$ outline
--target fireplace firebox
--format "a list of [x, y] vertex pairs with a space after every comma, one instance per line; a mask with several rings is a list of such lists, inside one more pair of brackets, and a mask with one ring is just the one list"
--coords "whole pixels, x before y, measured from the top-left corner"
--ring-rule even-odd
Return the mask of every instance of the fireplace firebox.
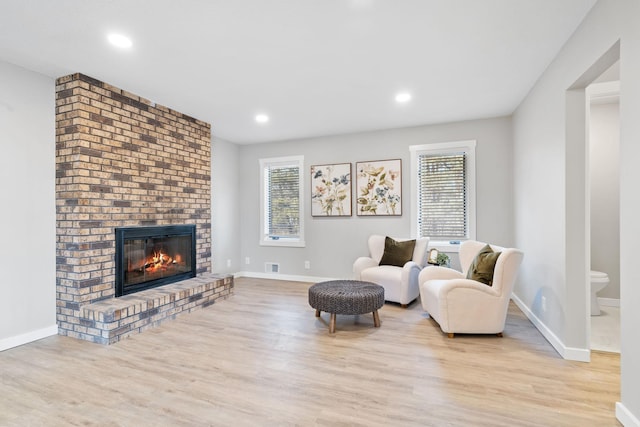
[[143, 290], [191, 278], [196, 276], [196, 225], [168, 225], [163, 226], [121, 227], [115, 229], [116, 259], [116, 283], [115, 296], [117, 297], [137, 292]]

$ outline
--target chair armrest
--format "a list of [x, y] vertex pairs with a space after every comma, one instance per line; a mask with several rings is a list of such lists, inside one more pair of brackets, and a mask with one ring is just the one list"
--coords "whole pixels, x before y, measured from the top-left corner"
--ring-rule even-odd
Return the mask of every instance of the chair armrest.
[[376, 262], [373, 258], [367, 257], [360, 257], [356, 259], [353, 265], [353, 271], [355, 274], [355, 278], [359, 280], [362, 271], [368, 268], [374, 267], [378, 266], [378, 262]]
[[419, 274], [422, 268], [417, 262], [413, 261], [407, 261], [402, 268], [401, 281], [407, 284], [411, 287], [416, 289], [417, 292], [419, 281]]
[[420, 272], [423, 268], [417, 262], [413, 261], [407, 261], [402, 268], [402, 276], [415, 275], [415, 276], [416, 281]]
[[422, 270], [422, 268], [417, 262], [413, 261], [409, 261], [404, 264], [403, 269], [409, 271], [413, 269], [415, 269]]
[[482, 283], [463, 278], [464, 279], [440, 280], [429, 280], [420, 283], [420, 293], [422, 306], [425, 311], [438, 322], [444, 332], [477, 333], [497, 333], [503, 331], [508, 305], [508, 298], [500, 294], [497, 290]]
[[472, 291], [474, 291], [493, 296], [499, 296], [499, 293], [495, 289], [480, 282], [464, 278], [460, 279], [449, 280], [443, 281], [439, 288], [439, 293], [440, 297], [454, 290], [458, 290], [462, 289]]
[[429, 267], [429, 266], [422, 269], [419, 276], [419, 283], [423, 283], [429, 280], [444, 280], [459, 279], [463, 279], [467, 277], [460, 272], [456, 270], [449, 268], [445, 267], [435, 266]]

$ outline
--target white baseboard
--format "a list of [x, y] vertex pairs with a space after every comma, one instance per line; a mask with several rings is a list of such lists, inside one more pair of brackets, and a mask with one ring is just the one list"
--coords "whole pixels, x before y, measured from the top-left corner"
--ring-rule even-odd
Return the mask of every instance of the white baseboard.
[[616, 417], [619, 422], [623, 424], [624, 427], [640, 427], [640, 420], [625, 407], [623, 403], [619, 402], [616, 402]]
[[2, 351], [38, 340], [44, 338], [54, 335], [58, 335], [58, 328], [57, 324], [48, 327], [33, 331], [23, 334], [12, 337], [7, 338], [0, 340], [0, 351]]
[[608, 298], [598, 297], [598, 303], [602, 306], [616, 307], [620, 307], [620, 299]]
[[244, 277], [255, 278], [278, 280], [292, 281], [305, 282], [315, 283], [324, 281], [335, 280], [344, 280], [346, 279], [334, 278], [320, 277], [297, 275], [290, 275], [275, 273], [266, 273], [256, 272], [243, 271], [234, 273], [234, 278]]
[[512, 294], [512, 299], [514, 302], [545, 338], [564, 359], [585, 362], [590, 362], [590, 350], [565, 346], [563, 342], [548, 328], [544, 322], [537, 317], [517, 296]]

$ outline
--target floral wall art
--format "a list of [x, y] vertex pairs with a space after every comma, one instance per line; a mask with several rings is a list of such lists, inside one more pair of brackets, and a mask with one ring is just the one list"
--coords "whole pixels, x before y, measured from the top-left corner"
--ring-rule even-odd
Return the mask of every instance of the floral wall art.
[[351, 177], [351, 163], [343, 163], [341, 164], [317, 165], [311, 167], [311, 186], [312, 216], [352, 216]]
[[398, 216], [402, 215], [401, 192], [401, 159], [376, 161], [356, 162], [356, 168], [357, 176], [356, 180], [357, 202], [357, 214], [365, 216], [381, 215]]

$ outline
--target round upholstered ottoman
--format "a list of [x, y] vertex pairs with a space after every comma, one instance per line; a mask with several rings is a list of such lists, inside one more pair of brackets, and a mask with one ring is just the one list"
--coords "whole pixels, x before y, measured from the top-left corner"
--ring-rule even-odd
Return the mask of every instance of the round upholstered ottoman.
[[321, 282], [313, 285], [309, 288], [309, 303], [311, 307], [316, 309], [316, 317], [319, 317], [322, 311], [330, 313], [329, 333], [335, 333], [336, 314], [355, 315], [369, 313], [373, 313], [374, 324], [375, 328], [380, 326], [380, 321], [378, 313], [378, 309], [384, 305], [384, 288], [373, 283], [353, 280], [336, 280], [332, 281]]

